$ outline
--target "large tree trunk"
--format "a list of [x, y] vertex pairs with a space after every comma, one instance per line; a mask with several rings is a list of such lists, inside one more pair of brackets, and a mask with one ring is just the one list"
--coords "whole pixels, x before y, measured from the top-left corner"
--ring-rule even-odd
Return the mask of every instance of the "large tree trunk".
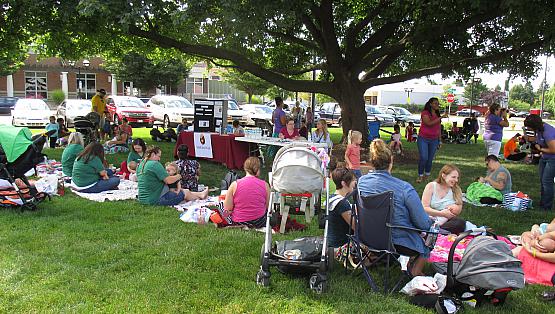
[[249, 104], [252, 103], [252, 93], [247, 93], [248, 97], [248, 102]]
[[365, 108], [364, 95], [365, 89], [357, 87], [351, 87], [350, 89], [342, 88], [340, 97], [337, 99], [342, 110], [341, 114], [343, 134], [342, 142], [347, 142], [347, 138], [349, 130], [355, 130], [360, 131], [363, 135], [363, 146], [369, 146], [368, 136], [367, 114]]

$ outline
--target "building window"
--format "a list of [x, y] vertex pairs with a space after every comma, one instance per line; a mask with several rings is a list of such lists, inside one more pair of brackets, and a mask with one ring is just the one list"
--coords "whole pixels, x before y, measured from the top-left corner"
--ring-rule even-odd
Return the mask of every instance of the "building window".
[[209, 78], [212, 80], [219, 80], [217, 81], [221, 80], [221, 77], [217, 75], [213, 75]]
[[77, 87], [76, 89], [78, 94], [78, 98], [83, 99], [91, 99], [96, 93], [96, 74], [92, 73], [82, 73], [76, 75], [77, 81]]
[[186, 78], [186, 93], [201, 94], [203, 93], [203, 79], [201, 78]]
[[31, 98], [46, 99], [48, 98], [47, 79], [47, 72], [29, 72], [25, 71], [25, 94], [27, 98]]

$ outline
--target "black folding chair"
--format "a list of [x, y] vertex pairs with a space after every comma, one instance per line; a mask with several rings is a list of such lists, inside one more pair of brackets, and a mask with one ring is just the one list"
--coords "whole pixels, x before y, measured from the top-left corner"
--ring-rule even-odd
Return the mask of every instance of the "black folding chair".
[[[403, 281], [413, 278], [408, 270], [408, 263], [409, 257], [399, 258], [401, 255], [396, 250], [392, 240], [392, 229], [397, 228], [416, 232], [435, 233], [425, 230], [401, 226], [396, 226], [391, 224], [394, 206], [394, 195], [393, 191], [388, 191], [377, 194], [362, 196], [359, 191], [354, 192], [355, 200], [351, 213], [352, 225], [354, 225], [354, 233], [349, 236], [349, 244], [348, 255], [353, 253], [358, 260], [355, 266], [355, 270], [361, 269], [372, 290], [379, 291], [378, 287], [374, 279], [368, 269], [380, 263], [385, 262], [385, 272], [383, 278], [383, 289], [384, 293], [390, 293], [398, 290]], [[402, 274], [391, 289], [389, 289], [390, 273], [390, 268], [394, 265], [400, 265]], [[351, 253], [351, 246], [355, 251]], [[393, 265], [391, 259], [395, 261]], [[401, 264], [406, 262], [406, 266]]]

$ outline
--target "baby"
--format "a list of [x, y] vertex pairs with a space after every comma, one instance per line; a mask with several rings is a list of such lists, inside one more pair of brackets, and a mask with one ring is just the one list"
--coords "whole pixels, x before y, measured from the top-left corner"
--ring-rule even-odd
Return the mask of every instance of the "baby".
[[137, 162], [135, 161], [130, 161], [127, 165], [129, 172], [130, 172], [129, 176], [129, 180], [134, 182], [138, 182], [136, 171], [137, 166]]
[[[167, 163], [166, 164], [166, 169], [167, 173], [171, 176], [175, 175], [179, 173], [179, 168], [175, 162], [169, 162]], [[180, 180], [168, 185], [169, 190], [177, 194], [181, 191], [181, 185]]]

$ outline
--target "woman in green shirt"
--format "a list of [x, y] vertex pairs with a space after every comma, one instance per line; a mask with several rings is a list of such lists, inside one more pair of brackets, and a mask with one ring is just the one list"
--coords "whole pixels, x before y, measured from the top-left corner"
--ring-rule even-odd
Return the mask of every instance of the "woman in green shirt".
[[122, 162], [120, 167], [120, 171], [117, 175], [124, 176], [123, 179], [129, 179], [130, 174], [135, 173], [135, 170], [131, 169], [128, 165], [133, 161], [139, 164], [144, 157], [146, 150], [146, 144], [142, 138], [138, 138], [133, 140], [129, 154], [127, 160]]
[[186, 189], [181, 190], [178, 194], [169, 190], [168, 185], [178, 182], [181, 178], [180, 174], [169, 176], [163, 165], [159, 162], [161, 157], [161, 149], [158, 147], [151, 147], [146, 150], [145, 157], [137, 167], [138, 189], [139, 190], [138, 197], [140, 203], [154, 205], [176, 205], [185, 200], [187, 201], [201, 199], [205, 199], [208, 194], [208, 188], [201, 192], [192, 192]]
[[74, 163], [73, 168], [72, 184], [74, 188], [80, 192], [89, 193], [98, 193], [109, 190], [116, 189], [119, 184], [120, 180], [118, 177], [114, 177], [111, 170], [106, 170], [104, 166], [104, 150], [102, 144], [96, 142], [92, 142], [78, 155]]
[[74, 162], [77, 156], [83, 151], [84, 147], [83, 135], [78, 132], [74, 132], [69, 135], [68, 144], [66, 148], [64, 149], [61, 160], [62, 164], [62, 172], [64, 176], [68, 177], [72, 176]]

